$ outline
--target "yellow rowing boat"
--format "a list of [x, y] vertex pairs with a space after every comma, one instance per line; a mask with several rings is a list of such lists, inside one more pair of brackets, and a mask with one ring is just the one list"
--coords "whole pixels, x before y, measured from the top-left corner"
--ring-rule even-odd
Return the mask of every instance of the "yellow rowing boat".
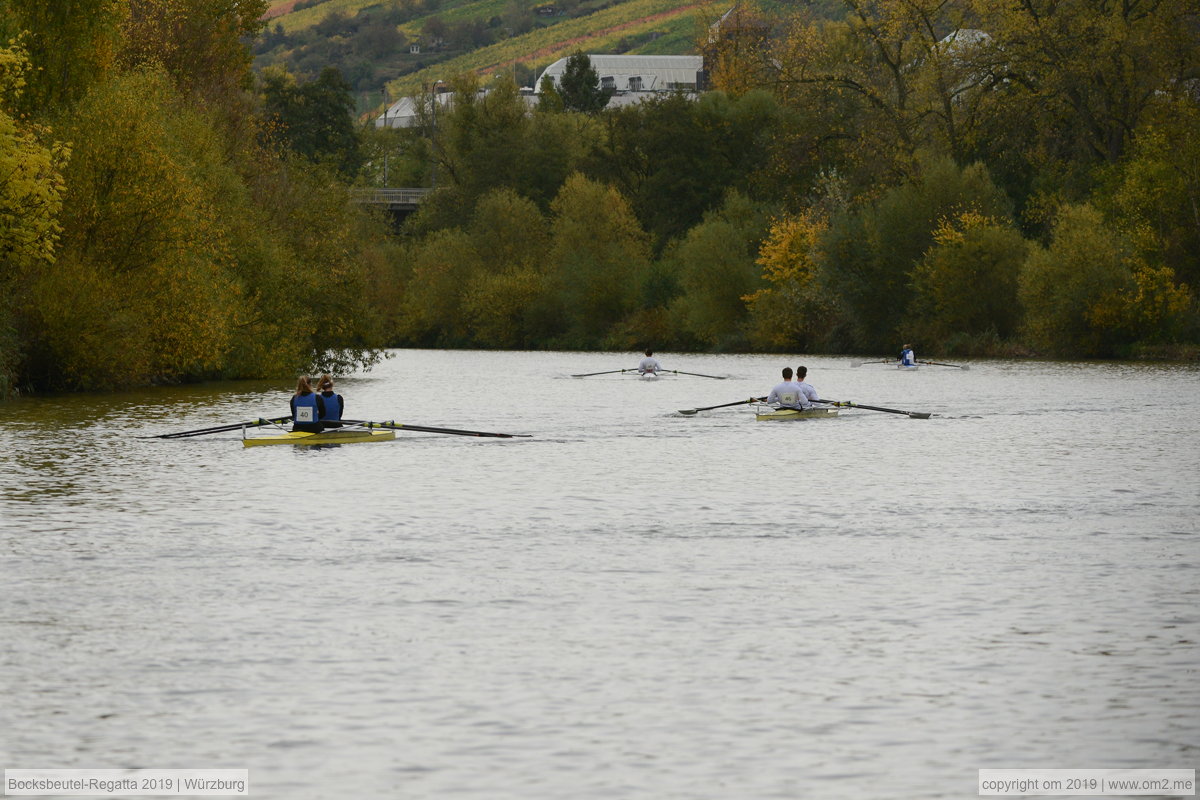
[[297, 431], [249, 437], [244, 436], [243, 445], [247, 447], [253, 446], [286, 444], [307, 446], [331, 444], [341, 444], [395, 440], [395, 430], [375, 430], [359, 428], [341, 428], [315, 433]]

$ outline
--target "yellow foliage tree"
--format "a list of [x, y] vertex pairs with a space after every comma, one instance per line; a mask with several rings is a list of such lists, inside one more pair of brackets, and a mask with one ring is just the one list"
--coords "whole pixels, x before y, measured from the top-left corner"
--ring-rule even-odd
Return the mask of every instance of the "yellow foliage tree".
[[[178, 379], [219, 370], [241, 307], [237, 287], [229, 276], [230, 254], [210, 198], [197, 176], [193, 150], [206, 137], [204, 120], [180, 107], [168, 80], [158, 73], [139, 73], [113, 80], [92, 91], [60, 125], [61, 134], [75, 142], [73, 156], [65, 175], [68, 187], [63, 208], [62, 258], [51, 268], [42, 268], [34, 279], [31, 312], [38, 320], [35, 338], [44, 383], [83, 387]], [[207, 145], [216, 149], [219, 140], [209, 136]]]
[[59, 219], [63, 186], [61, 170], [68, 157], [68, 148], [61, 144], [43, 144], [49, 130], [18, 123], [11, 108], [20, 98], [29, 64], [23, 51], [16, 48], [0, 48], [0, 398], [7, 396], [15, 384], [21, 355], [17, 315], [23, 304], [30, 274], [40, 266], [52, 264], [61, 229]]
[[762, 276], [768, 286], [743, 297], [750, 312], [750, 337], [753, 344], [769, 348], [797, 347], [801, 350], [809, 340], [819, 336], [822, 327], [827, 324], [830, 311], [829, 302], [821, 300], [816, 283], [820, 237], [827, 229], [827, 223], [811, 212], [778, 218], [772, 222], [769, 233], [760, 250], [757, 262], [762, 268]]

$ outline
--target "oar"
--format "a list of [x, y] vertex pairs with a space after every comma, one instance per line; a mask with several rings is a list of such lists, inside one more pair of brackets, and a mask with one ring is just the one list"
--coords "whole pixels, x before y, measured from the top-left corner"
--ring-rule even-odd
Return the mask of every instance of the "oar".
[[921, 412], [914, 412], [859, 404], [848, 401], [823, 400], [815, 401], [836, 406], [856, 408], [875, 411], [905, 415], [915, 419], [928, 419], [932, 416], [931, 413]]
[[182, 438], [238, 430], [244, 427], [255, 427], [263, 425], [285, 423], [292, 420], [292, 416], [288, 415], [283, 417], [268, 419], [259, 419], [255, 421], [218, 426], [194, 430], [149, 436], [141, 436], [136, 438], [156, 438], [165, 439]]
[[697, 412], [733, 406], [765, 401], [766, 397], [758, 398], [751, 398], [745, 400], [741, 400], [729, 403], [706, 407], [687, 409], [681, 409], [677, 412], [684, 415], [695, 415]]
[[341, 420], [342, 423], [361, 425], [367, 428], [376, 428], [413, 431], [466, 436], [504, 438], [531, 437], [527, 434], [515, 434], [475, 431], [433, 427], [421, 426], [390, 421], [384, 422], [377, 422], [358, 420]]
[[963, 365], [956, 365], [944, 363], [927, 361], [917, 361], [916, 364], [931, 365], [949, 367], [958, 368], [962, 370], [969, 370], [969, 366]]
[[718, 379], [726, 379], [728, 376], [715, 376], [703, 374], [687, 372], [676, 370], [666, 370], [664, 371], [676, 374]]
[[576, 374], [571, 375], [571, 377], [579, 378], [598, 375], [611, 374], [636, 371], [637, 370], [623, 369], [618, 370], [614, 370], [590, 373]]
[[852, 362], [851, 366], [856, 368], [862, 366], [866, 364], [885, 363], [893, 363], [897, 359], [881, 359], [879, 360], [868, 361], [862, 362]]

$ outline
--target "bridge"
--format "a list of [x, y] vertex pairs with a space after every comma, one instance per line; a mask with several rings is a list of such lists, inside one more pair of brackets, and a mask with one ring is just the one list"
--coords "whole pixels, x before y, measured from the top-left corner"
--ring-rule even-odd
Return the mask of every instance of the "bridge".
[[427, 188], [356, 188], [351, 190], [354, 198], [358, 203], [379, 207], [391, 212], [413, 212], [433, 189]]

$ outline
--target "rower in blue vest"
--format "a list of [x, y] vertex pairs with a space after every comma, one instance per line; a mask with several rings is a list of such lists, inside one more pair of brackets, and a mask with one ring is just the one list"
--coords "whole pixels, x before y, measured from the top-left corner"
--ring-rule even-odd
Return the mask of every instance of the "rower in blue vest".
[[319, 392], [318, 396], [324, 403], [324, 412], [320, 418], [326, 428], [333, 428], [342, 427], [341, 420], [344, 414], [344, 400], [343, 396], [334, 392], [331, 374], [325, 373], [318, 379], [317, 386]]
[[302, 375], [298, 380], [296, 390], [290, 402], [293, 425], [292, 430], [314, 433], [319, 433], [325, 428], [321, 420], [325, 413], [325, 405], [321, 397], [313, 392], [309, 378]]
[[915, 355], [910, 344], [904, 344], [899, 358], [900, 360], [900, 366], [910, 367], [916, 365]]

